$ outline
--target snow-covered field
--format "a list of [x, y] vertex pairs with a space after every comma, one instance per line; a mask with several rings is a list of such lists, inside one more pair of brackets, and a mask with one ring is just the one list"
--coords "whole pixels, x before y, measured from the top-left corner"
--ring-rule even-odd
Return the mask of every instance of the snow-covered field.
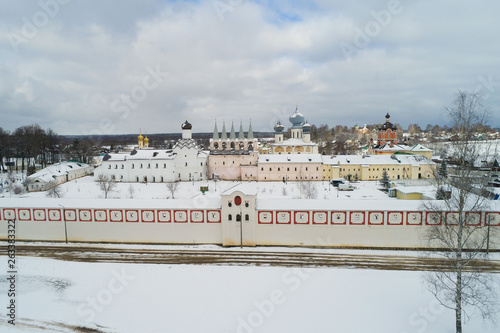
[[[396, 333], [431, 332], [454, 332], [454, 312], [442, 308], [422, 286], [420, 272], [406, 272], [321, 268], [313, 269], [243, 266], [210, 266], [82, 263], [58, 261], [50, 259], [22, 257], [18, 259], [17, 304], [16, 326], [7, 324], [4, 315], [9, 299], [6, 292], [0, 293], [1, 317], [0, 332], [215, 332], [228, 333], [273, 332], [392, 332]], [[465, 325], [465, 332], [498, 332], [498, 327], [486, 326], [475, 317]], [[0, 289], [6, 291], [8, 287], [5, 274], [0, 280]], [[77, 327], [86, 327], [93, 330], [78, 330]]]
[[[346, 199], [389, 199], [387, 195], [379, 190], [380, 186], [377, 182], [364, 182], [352, 183], [356, 190], [351, 191], [340, 191], [326, 182], [310, 182], [317, 189], [317, 199], [341, 198]], [[160, 199], [167, 199], [172, 198], [172, 194], [167, 188], [166, 183], [117, 183], [116, 190], [109, 193], [108, 198]], [[286, 184], [282, 182], [244, 182], [259, 189], [258, 195], [260, 199], [273, 198], [288, 198], [293, 199], [306, 198], [304, 191], [300, 189], [299, 183], [293, 182], [289, 182]], [[200, 194], [200, 186], [208, 184], [209, 190], [205, 195], [208, 197], [217, 197], [226, 190], [240, 183], [235, 181], [205, 181], [203, 182], [180, 182], [177, 189], [174, 194], [175, 199], [189, 199]], [[60, 185], [61, 193], [64, 198], [104, 198], [104, 193], [100, 190], [93, 177], [88, 176]], [[46, 192], [32, 192], [20, 195], [19, 198], [38, 198], [46, 196]], [[9, 197], [9, 193], [4, 193], [3, 197]]]

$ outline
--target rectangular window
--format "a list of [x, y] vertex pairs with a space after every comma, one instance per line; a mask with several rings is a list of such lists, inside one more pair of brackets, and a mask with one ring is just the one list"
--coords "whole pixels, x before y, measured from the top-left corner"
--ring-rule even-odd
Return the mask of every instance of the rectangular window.
[[134, 164], [132, 164], [131, 169], [134, 169]]
[[159, 166], [157, 162], [156, 164], [156, 168], [160, 167]]
[[121, 168], [122, 169], [124, 169], [124, 165], [122, 163]]

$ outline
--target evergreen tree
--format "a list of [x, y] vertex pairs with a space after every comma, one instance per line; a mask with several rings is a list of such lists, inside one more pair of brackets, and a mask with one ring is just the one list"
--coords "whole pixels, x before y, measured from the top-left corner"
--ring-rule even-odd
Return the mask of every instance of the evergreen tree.
[[387, 170], [384, 169], [382, 174], [382, 178], [381, 178], [380, 182], [384, 188], [388, 189], [390, 184], [390, 182]]
[[437, 172], [439, 177], [444, 179], [447, 178], [448, 178], [448, 174], [446, 161], [443, 159], [441, 162], [440, 166]]

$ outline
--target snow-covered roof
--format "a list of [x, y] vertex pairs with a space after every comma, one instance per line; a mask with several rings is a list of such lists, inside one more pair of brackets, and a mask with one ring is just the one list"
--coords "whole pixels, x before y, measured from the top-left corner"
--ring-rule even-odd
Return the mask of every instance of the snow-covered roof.
[[312, 142], [306, 143], [305, 143], [303, 139], [291, 138], [286, 140], [285, 140], [281, 143], [273, 143], [272, 146], [317, 146], [317, 144]]
[[[313, 200], [303, 199], [291, 199], [287, 200], [279, 199], [257, 199], [257, 210], [264, 210], [329, 210], [350, 211], [365, 210], [367, 211], [372, 210], [376, 211], [393, 210], [395, 206], [395, 200], [346, 200], [342, 199], [338, 200], [318, 199]], [[414, 211], [421, 209], [424, 201], [402, 200], [397, 200], [397, 204], [398, 210], [405, 210]]]
[[49, 166], [36, 172], [28, 177], [28, 179], [39, 179], [46, 182], [49, 182], [53, 180], [57, 177], [68, 174], [68, 172], [91, 167], [89, 164], [82, 163], [78, 162], [61, 162]]
[[229, 195], [235, 192], [235, 191], [239, 191], [246, 195], [256, 195], [259, 191], [255, 184], [243, 183], [234, 186], [228, 189], [221, 193], [221, 195]]
[[408, 194], [413, 193], [418, 193], [431, 195], [433, 196], [435, 192], [435, 187], [433, 186], [397, 186], [392, 189], [396, 189], [402, 193]]
[[385, 143], [385, 144], [380, 147], [375, 149], [375, 150], [380, 151], [408, 151], [412, 149], [412, 147], [406, 145], [400, 144]]
[[411, 151], [432, 151], [432, 149], [430, 149], [420, 144], [418, 144], [414, 145], [411, 149]]
[[59, 209], [63, 207], [64, 209], [75, 208], [82, 208], [105, 209], [112, 208], [123, 209], [127, 208], [156, 209], [169, 208], [167, 209], [179, 208], [192, 209], [199, 208], [201, 202], [204, 209], [218, 209], [222, 206], [220, 197], [216, 198], [204, 197], [200, 199], [171, 199], [167, 200], [161, 199], [85, 199], [79, 198], [75, 199], [65, 198], [40, 198], [36, 197], [19, 199], [3, 198], [2, 203], [4, 207], [15, 208], [54, 208]]
[[158, 160], [173, 159], [176, 155], [170, 150], [146, 149], [138, 149], [140, 150], [135, 150], [129, 153], [121, 153], [107, 154], [104, 159], [104, 161], [114, 161], [135, 160], [152, 160], [150, 159]]
[[322, 156], [322, 164], [359, 165], [381, 165], [394, 164], [398, 165], [401, 164], [405, 165], [436, 164], [422, 155], [399, 155], [395, 156], [383, 155], [368, 155], [364, 156], [360, 155], [338, 155], [333, 157], [329, 156]]
[[260, 155], [258, 159], [258, 164], [271, 163], [321, 163], [322, 159], [320, 154], [271, 154], [267, 155]]

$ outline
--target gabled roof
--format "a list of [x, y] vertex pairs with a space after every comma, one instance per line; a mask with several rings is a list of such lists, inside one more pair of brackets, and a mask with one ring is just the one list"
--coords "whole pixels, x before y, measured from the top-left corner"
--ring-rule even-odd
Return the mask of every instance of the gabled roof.
[[434, 164], [434, 162], [421, 155], [399, 155], [395, 156], [385, 155], [367, 155], [364, 157], [361, 155], [339, 155], [335, 156], [322, 156], [322, 164], [339, 165], [390, 165], [392, 164], [397, 165], [401, 164], [405, 165]]
[[77, 162], [61, 162], [49, 166], [36, 172], [28, 177], [28, 179], [39, 179], [46, 182], [49, 182], [53, 180], [57, 177], [65, 175], [72, 171], [92, 167], [88, 164]]
[[141, 149], [139, 150], [135, 150], [130, 153], [120, 153], [108, 154], [105, 156], [109, 158], [104, 159], [104, 161], [116, 161], [137, 160], [148, 160], [153, 159], [158, 160], [173, 159], [176, 155], [170, 150], [146, 149]]

